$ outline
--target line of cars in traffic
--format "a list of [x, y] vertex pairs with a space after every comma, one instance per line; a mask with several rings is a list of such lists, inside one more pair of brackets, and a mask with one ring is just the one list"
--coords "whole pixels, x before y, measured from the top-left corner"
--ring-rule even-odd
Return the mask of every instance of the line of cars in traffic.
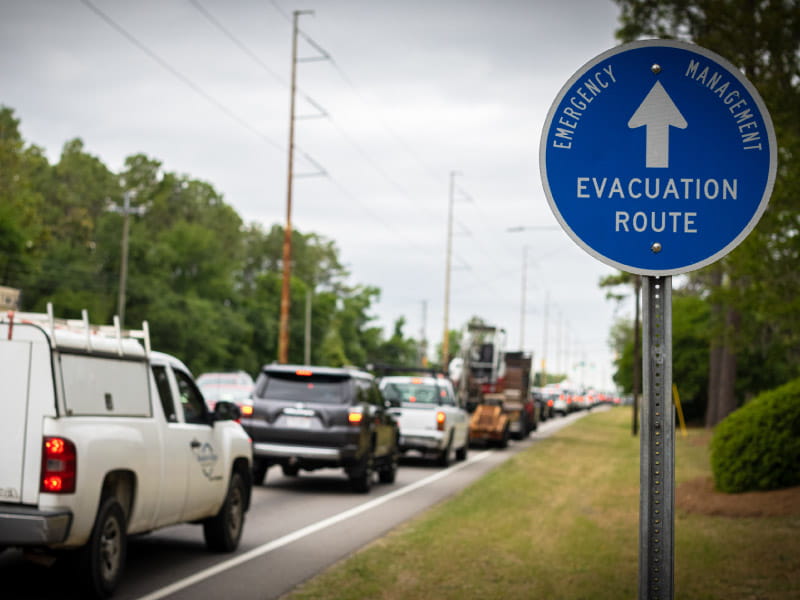
[[586, 389], [567, 383], [552, 384], [542, 388], [538, 387], [532, 388], [532, 393], [537, 402], [542, 406], [542, 415], [546, 413], [547, 417], [562, 416], [581, 410], [589, 410], [600, 405], [618, 405], [622, 401], [618, 395], [592, 389]]
[[[206, 373], [197, 378], [198, 385], [212, 409], [215, 402], [222, 400], [235, 402], [241, 409], [241, 424], [253, 442], [253, 484], [263, 484], [270, 467], [279, 467], [285, 476], [297, 476], [300, 472], [328, 468], [342, 468], [355, 492], [369, 492], [376, 478], [382, 483], [394, 483], [400, 458], [407, 454], [421, 455], [444, 467], [467, 458], [470, 445], [470, 415], [449, 378], [432, 371], [417, 370], [407, 373], [376, 376], [366, 370], [353, 367], [336, 368], [319, 366], [270, 364], [264, 366], [254, 381], [246, 372]], [[566, 385], [531, 389], [540, 421], [591, 407], [608, 399], [594, 392], [578, 393]]]

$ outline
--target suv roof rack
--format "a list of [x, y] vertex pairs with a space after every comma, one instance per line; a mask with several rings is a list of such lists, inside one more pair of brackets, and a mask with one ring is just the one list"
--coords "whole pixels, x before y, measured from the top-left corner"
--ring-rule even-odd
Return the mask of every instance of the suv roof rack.
[[[39, 326], [48, 334], [52, 348], [63, 346], [76, 347], [76, 341], [80, 338], [82, 347], [86, 352], [101, 351], [115, 351], [121, 356], [126, 354], [126, 344], [130, 353], [129, 341], [135, 341], [140, 348], [139, 339], [143, 343], [145, 355], [149, 356], [151, 352], [149, 326], [147, 321], [142, 321], [142, 330], [121, 329], [118, 315], [113, 316], [113, 325], [90, 325], [87, 309], [82, 309], [82, 319], [67, 319], [55, 318], [52, 303], [47, 303], [47, 313], [24, 312], [10, 310], [4, 314], [0, 314], [0, 322], [8, 324], [8, 339], [12, 339], [14, 324], [31, 324]], [[112, 347], [115, 342], [116, 348]]]

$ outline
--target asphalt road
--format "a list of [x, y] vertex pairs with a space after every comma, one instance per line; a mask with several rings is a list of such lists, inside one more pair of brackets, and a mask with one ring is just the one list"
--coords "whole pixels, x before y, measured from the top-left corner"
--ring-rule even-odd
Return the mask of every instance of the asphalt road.
[[[472, 448], [467, 460], [444, 469], [417, 458], [403, 459], [394, 485], [375, 484], [368, 495], [353, 494], [344, 473], [337, 470], [322, 470], [292, 478], [283, 476], [277, 466], [269, 470], [265, 485], [255, 488], [241, 543], [236, 553], [223, 555], [209, 553], [205, 548], [201, 527], [191, 525], [175, 526], [129, 540], [126, 569], [122, 582], [113, 598], [117, 600], [195, 600], [199, 598], [217, 598], [229, 600], [267, 600], [279, 598], [297, 585], [358, 550], [400, 524], [453, 495], [515, 454], [572, 422], [583, 413], [541, 423], [539, 429], [523, 442], [511, 442], [506, 450]], [[0, 555], [0, 598], [12, 600], [40, 600], [81, 598], [73, 590], [70, 571], [58, 563], [50, 568], [24, 560], [18, 551], [9, 550]]]

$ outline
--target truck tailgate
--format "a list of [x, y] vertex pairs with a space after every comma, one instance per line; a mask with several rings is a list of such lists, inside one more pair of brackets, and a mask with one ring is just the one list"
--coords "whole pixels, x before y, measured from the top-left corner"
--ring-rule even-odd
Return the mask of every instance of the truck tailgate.
[[32, 344], [28, 342], [17, 342], [13, 341], [0, 344], [0, 386], [2, 390], [0, 397], [3, 417], [0, 421], [0, 461], [0, 502], [21, 502], [23, 481], [26, 413], [28, 408], [28, 386], [30, 371]]
[[437, 430], [436, 420], [437, 406], [423, 405], [410, 405], [405, 402], [400, 410], [395, 409], [393, 413], [400, 427], [401, 432], [406, 431], [429, 430]]
[[43, 423], [45, 416], [55, 416], [55, 406], [50, 351], [46, 336], [40, 329], [19, 324], [14, 326], [12, 339], [8, 339], [8, 328], [4, 323], [0, 328], [0, 409], [2, 416], [0, 422], [0, 502], [34, 504], [38, 502], [41, 460]]

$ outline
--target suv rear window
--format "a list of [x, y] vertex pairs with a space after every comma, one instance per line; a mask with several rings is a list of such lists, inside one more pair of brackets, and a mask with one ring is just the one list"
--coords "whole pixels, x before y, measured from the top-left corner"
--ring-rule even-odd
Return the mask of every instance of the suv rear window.
[[259, 386], [256, 397], [295, 402], [338, 404], [344, 402], [347, 398], [350, 377], [324, 374], [300, 375], [293, 373], [268, 373]]

